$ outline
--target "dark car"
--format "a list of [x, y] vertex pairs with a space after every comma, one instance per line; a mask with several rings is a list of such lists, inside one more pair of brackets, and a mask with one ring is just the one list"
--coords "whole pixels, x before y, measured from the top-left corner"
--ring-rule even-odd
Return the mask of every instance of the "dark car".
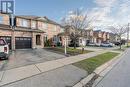
[[113, 43], [117, 46], [119, 46], [123, 44], [120, 42], [117, 42]]

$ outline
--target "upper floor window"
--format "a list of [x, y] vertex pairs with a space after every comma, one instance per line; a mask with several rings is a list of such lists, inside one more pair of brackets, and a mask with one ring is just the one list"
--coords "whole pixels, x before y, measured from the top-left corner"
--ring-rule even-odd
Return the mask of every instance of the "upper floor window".
[[36, 29], [36, 21], [32, 21], [32, 28]]
[[3, 18], [4, 17], [0, 16], [0, 23], [3, 23]]
[[82, 39], [80, 39], [80, 43], [82, 43]]
[[20, 19], [20, 26], [24, 27], [28, 27], [28, 21], [25, 19]]

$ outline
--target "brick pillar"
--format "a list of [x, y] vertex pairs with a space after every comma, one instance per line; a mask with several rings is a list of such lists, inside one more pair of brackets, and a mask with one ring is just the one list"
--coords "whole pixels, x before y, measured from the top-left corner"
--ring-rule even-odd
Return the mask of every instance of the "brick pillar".
[[12, 45], [11, 43], [12, 47], [12, 50], [15, 50], [15, 33], [16, 32], [12, 31], [11, 41]]
[[44, 49], [44, 34], [41, 34], [41, 44]]
[[32, 32], [32, 48], [35, 49], [36, 47], [36, 37], [35, 33]]

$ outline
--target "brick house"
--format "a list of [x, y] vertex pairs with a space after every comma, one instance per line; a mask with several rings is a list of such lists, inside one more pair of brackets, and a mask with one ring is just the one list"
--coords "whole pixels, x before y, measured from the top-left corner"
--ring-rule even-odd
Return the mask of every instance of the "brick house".
[[[70, 26], [65, 26], [65, 32], [60, 35], [61, 36], [64, 38], [65, 36], [67, 40], [67, 45], [70, 45], [71, 44], [71, 40], [69, 35], [73, 33], [77, 33], [78, 36], [78, 40], [76, 44], [79, 46], [85, 46], [88, 44], [86, 43], [93, 42], [94, 38], [93, 37], [93, 29], [79, 30], [72, 29]], [[64, 40], [63, 41], [64, 43]], [[63, 45], [64, 47], [64, 44]]]
[[98, 43], [101, 44], [103, 42], [109, 42], [110, 37], [109, 32], [102, 31], [100, 30], [95, 30], [97, 31], [93, 31], [94, 33], [94, 37], [93, 35], [94, 39], [94, 43]]
[[45, 17], [29, 16], [15, 16], [14, 21], [15, 27], [11, 28], [10, 23], [10, 19], [9, 15], [4, 14], [0, 14], [0, 38], [4, 38], [9, 44], [10, 42], [10, 49], [15, 50], [15, 49], [19, 49], [36, 48], [43, 48], [44, 46], [45, 39], [55, 38], [53, 37], [56, 36], [60, 31], [61, 33], [60, 29], [62, 29], [60, 25], [52, 21]]

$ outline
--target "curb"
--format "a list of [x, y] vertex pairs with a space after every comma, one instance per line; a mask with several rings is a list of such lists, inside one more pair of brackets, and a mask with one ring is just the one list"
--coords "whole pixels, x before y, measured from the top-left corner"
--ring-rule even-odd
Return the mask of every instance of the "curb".
[[[100, 66], [101, 67], [96, 68], [96, 70], [94, 70], [94, 72], [86, 77], [86, 78], [83, 79], [79, 82], [73, 86], [71, 87], [85, 87], [85, 85], [91, 81], [93, 79], [95, 75], [100, 75], [98, 76], [103, 78], [116, 64], [118, 64], [121, 59], [120, 57], [124, 55], [123, 54], [127, 51], [125, 51], [121, 53], [117, 56], [111, 60]], [[101, 79], [102, 78], [97, 78], [97, 80], [95, 84], [93, 85], [97, 85], [98, 83]]]

